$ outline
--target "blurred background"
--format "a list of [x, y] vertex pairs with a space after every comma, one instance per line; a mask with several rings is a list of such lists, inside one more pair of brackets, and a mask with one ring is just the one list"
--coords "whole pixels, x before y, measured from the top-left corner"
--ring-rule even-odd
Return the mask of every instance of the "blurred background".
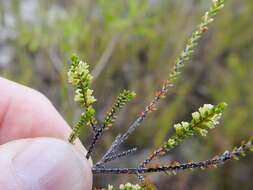
[[[71, 126], [77, 121], [80, 111], [77, 104], [73, 100], [73, 88], [67, 83], [66, 73], [72, 53], [76, 53], [90, 64], [94, 80], [93, 88], [97, 99], [96, 107], [98, 120], [102, 120], [105, 112], [109, 109], [115, 98], [123, 88], [137, 91], [137, 97], [120, 114], [114, 128], [105, 134], [98, 145], [93, 156], [94, 161], [98, 160], [110, 145], [116, 135], [126, 129], [150, 100], [168, 74], [169, 70], [175, 59], [184, 46], [186, 40], [200, 20], [200, 17], [211, 4], [211, 0], [121, 0], [117, 1], [109, 0], [0, 0], [0, 75], [36, 89], [45, 94], [53, 103]], [[139, 148], [138, 153], [128, 159], [123, 159], [111, 165], [120, 167], [129, 166], [135, 166], [172, 133], [172, 127], [174, 123], [184, 120], [189, 120], [192, 112], [205, 103], [215, 104], [224, 101], [230, 105], [226, 110], [220, 127], [212, 131], [206, 138], [196, 137], [190, 138], [168, 155], [167, 159], [177, 159], [181, 161], [206, 159], [231, 148], [253, 134], [253, 90], [252, 86], [253, 76], [253, 0], [231, 0], [226, 2], [226, 6], [208, 32], [202, 39], [193, 57], [187, 65], [174, 88], [170, 89], [169, 96], [161, 103], [159, 110], [150, 116], [121, 149], [125, 149], [135, 146]], [[253, 189], [253, 157], [250, 155], [238, 162], [230, 162], [218, 168], [205, 171], [181, 172], [176, 176], [171, 177], [164, 174], [150, 175], [152, 179], [159, 189], [165, 190], [170, 189], [213, 189], [248, 190]], [[95, 176], [94, 183], [96, 187], [105, 187], [108, 183], [116, 185], [130, 181], [136, 183], [135, 176], [109, 176]], [[82, 135], [83, 143], [87, 146], [91, 137], [90, 129], [84, 129]]]

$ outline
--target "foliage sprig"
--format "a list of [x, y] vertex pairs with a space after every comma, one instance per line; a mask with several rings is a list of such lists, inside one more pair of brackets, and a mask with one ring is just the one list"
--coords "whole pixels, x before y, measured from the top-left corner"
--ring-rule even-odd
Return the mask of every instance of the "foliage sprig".
[[207, 12], [205, 12], [204, 16], [202, 16], [200, 24], [198, 25], [196, 29], [192, 34], [191, 36], [187, 41], [185, 48], [179, 55], [179, 56], [176, 61], [170, 74], [169, 75], [168, 81], [172, 82], [173, 84], [177, 78], [177, 77], [180, 73], [181, 68], [184, 66], [184, 62], [189, 60], [194, 51], [194, 49], [198, 44], [199, 39], [202, 37], [203, 33], [207, 32], [208, 30], [208, 25], [210, 25], [214, 20], [214, 16], [216, 16], [219, 11], [224, 7], [224, 4], [225, 0], [213, 0], [212, 6], [210, 8]]
[[132, 100], [136, 95], [136, 93], [132, 91], [126, 90], [122, 90], [124, 91], [120, 93], [111, 109], [106, 115], [104, 121], [104, 126], [105, 124], [107, 128], [110, 128], [115, 120], [116, 119], [116, 115], [119, 110], [128, 102]]
[[198, 111], [193, 113], [192, 114], [192, 120], [189, 122], [182, 122], [174, 125], [175, 133], [172, 137], [167, 140], [162, 146], [157, 149], [145, 160], [140, 164], [140, 167], [143, 167], [149, 163], [155, 158], [158, 156], [162, 156], [163, 155], [167, 152], [174, 148], [178, 145], [184, 140], [188, 137], [194, 135], [194, 134], [198, 134], [202, 136], [206, 136], [208, 132], [209, 129], [213, 129], [219, 122], [219, 120], [223, 111], [226, 106], [226, 103], [221, 103], [215, 106], [214, 106], [210, 104], [206, 104], [202, 107], [200, 107]]

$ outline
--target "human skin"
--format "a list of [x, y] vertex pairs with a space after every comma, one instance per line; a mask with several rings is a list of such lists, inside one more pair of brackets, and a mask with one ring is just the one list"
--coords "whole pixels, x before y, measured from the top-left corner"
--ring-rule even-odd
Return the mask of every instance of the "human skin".
[[0, 189], [9, 190], [92, 190], [92, 180], [91, 163], [85, 159], [86, 150], [78, 140], [73, 146], [66, 141], [71, 131], [69, 126], [46, 97], [37, 91], [0, 77], [0, 169], [1, 173], [0, 178]]

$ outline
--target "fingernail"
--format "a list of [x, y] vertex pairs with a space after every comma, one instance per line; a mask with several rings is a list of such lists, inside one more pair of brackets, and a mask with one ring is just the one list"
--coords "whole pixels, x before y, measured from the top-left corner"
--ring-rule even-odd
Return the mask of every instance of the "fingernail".
[[13, 164], [16, 175], [18, 179], [22, 186], [26, 190], [74, 190], [91, 189], [91, 170], [88, 161], [83, 158], [72, 146], [66, 143], [59, 140], [42, 138], [44, 139], [35, 140], [30, 143], [26, 148], [13, 157]]

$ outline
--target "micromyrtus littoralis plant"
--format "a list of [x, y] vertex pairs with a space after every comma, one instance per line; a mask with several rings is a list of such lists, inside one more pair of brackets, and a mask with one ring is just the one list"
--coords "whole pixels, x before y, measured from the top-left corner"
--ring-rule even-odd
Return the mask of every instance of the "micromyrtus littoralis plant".
[[[162, 87], [155, 94], [153, 99], [144, 109], [130, 126], [126, 132], [118, 135], [112, 143], [107, 152], [103, 155], [101, 159], [95, 163], [92, 169], [93, 174], [133, 174], [137, 176], [140, 181], [141, 185], [132, 185], [129, 183], [118, 188], [109, 185], [107, 190], [129, 190], [156, 189], [151, 181], [147, 178], [146, 174], [157, 172], [165, 172], [168, 174], [176, 174], [177, 171], [199, 168], [206, 168], [215, 167], [229, 160], [233, 159], [237, 160], [240, 156], [244, 156], [248, 151], [252, 151], [252, 147], [253, 138], [251, 137], [249, 141], [243, 143], [239, 146], [230, 151], [226, 151], [222, 154], [207, 160], [198, 162], [192, 161], [184, 163], [177, 161], [160, 162], [152, 163], [155, 159], [159, 161], [160, 157], [166, 154], [173, 149], [189, 136], [196, 135], [206, 136], [209, 130], [215, 128], [219, 123], [222, 113], [226, 106], [226, 103], [221, 103], [217, 105], [205, 104], [192, 114], [192, 121], [178, 123], [174, 125], [175, 132], [172, 136], [156, 149], [145, 159], [135, 167], [131, 168], [113, 168], [105, 166], [108, 162], [125, 157], [136, 152], [137, 148], [134, 147], [128, 150], [120, 151], [120, 147], [128, 138], [141, 124], [150, 113], [156, 111], [158, 102], [162, 99], [166, 97], [169, 88], [173, 86], [181, 71], [185, 64], [190, 58], [202, 35], [207, 32], [210, 24], [214, 21], [214, 17], [224, 6], [225, 0], [213, 0], [211, 6], [201, 19], [200, 23], [187, 41], [185, 48], [179, 55], [172, 68], [168, 76], [164, 81]], [[74, 100], [78, 102], [83, 110], [79, 120], [75, 126], [69, 138], [69, 142], [73, 144], [78, 137], [82, 127], [87, 126], [91, 127], [93, 131], [93, 136], [85, 158], [89, 159], [92, 154], [97, 143], [104, 131], [111, 128], [114, 124], [117, 114], [127, 102], [131, 101], [136, 95], [133, 91], [123, 90], [119, 95], [112, 107], [107, 113], [102, 122], [98, 122], [95, 118], [96, 111], [93, 107], [93, 103], [96, 102], [91, 85], [92, 77], [89, 71], [89, 65], [81, 60], [76, 56], [72, 56], [72, 62], [68, 74], [68, 80], [75, 88], [75, 95]]]

